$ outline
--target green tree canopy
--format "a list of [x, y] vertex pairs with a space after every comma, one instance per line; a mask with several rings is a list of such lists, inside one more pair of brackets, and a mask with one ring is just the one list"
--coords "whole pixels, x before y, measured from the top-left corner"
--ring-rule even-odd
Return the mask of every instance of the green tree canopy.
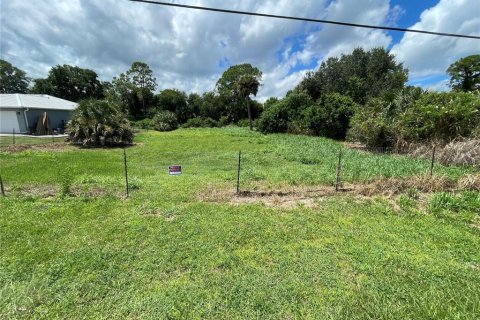
[[157, 94], [157, 104], [159, 109], [169, 111], [175, 113], [177, 118], [180, 123], [184, 123], [187, 119], [192, 117], [189, 111], [186, 94], [184, 92], [174, 89], [166, 89]]
[[12, 65], [10, 62], [0, 59], [0, 93], [26, 93], [28, 89], [29, 81], [24, 71]]
[[369, 98], [378, 97], [392, 96], [403, 88], [408, 78], [408, 71], [404, 68], [402, 63], [397, 63], [393, 54], [383, 48], [376, 48], [366, 51], [361, 48], [357, 48], [350, 54], [342, 55], [340, 58], [334, 57], [329, 58], [321, 64], [317, 71], [308, 73], [296, 89], [301, 91], [304, 90], [315, 100], [326, 94], [336, 92], [350, 97], [357, 103], [364, 104]]
[[459, 91], [472, 91], [480, 89], [480, 55], [471, 55], [460, 59], [454, 63], [450, 65], [447, 71], [451, 77], [450, 81], [450, 85], [454, 90]]
[[118, 77], [114, 77], [110, 88], [107, 95], [108, 99], [117, 103], [133, 118], [141, 117], [145, 117], [150, 109], [154, 104], [154, 92], [157, 88], [156, 79], [148, 64], [138, 61], [133, 63], [129, 70], [124, 73], [121, 73]]
[[252, 95], [256, 96], [260, 85], [259, 80], [255, 76], [248, 74], [240, 76], [236, 83], [236, 91], [239, 97], [244, 99], [247, 106], [247, 110], [250, 130], [253, 130], [252, 119], [252, 114], [249, 101], [249, 96]]
[[252, 66], [251, 64], [246, 63], [229, 67], [222, 75], [216, 84], [216, 90], [220, 96], [225, 102], [228, 107], [227, 111], [227, 115], [231, 121], [237, 121], [241, 119], [243, 114], [244, 114], [246, 97], [253, 93], [255, 96], [261, 83], [262, 73], [258, 68]]
[[78, 102], [80, 100], [92, 98], [96, 99], [103, 98], [104, 96], [103, 84], [98, 79], [98, 77], [95, 71], [88, 69], [84, 69], [76, 66], [64, 65], [58, 65], [51, 68], [46, 79], [36, 79], [33, 87], [31, 91], [32, 93], [47, 94], [72, 101]]

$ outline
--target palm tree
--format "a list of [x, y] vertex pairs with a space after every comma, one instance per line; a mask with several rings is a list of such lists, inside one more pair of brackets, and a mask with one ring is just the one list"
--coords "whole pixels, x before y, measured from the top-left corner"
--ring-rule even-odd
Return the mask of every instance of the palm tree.
[[133, 131], [129, 122], [116, 106], [105, 101], [92, 99], [81, 101], [78, 107], [74, 112], [71, 119], [67, 125], [67, 132], [69, 136], [68, 140], [73, 143], [88, 146], [113, 146], [131, 144], [133, 140]]
[[249, 97], [252, 93], [255, 97], [258, 91], [260, 84], [259, 80], [255, 77], [250, 75], [244, 75], [239, 78], [236, 84], [236, 89], [239, 96], [245, 99], [248, 114], [250, 130], [253, 130], [252, 123], [252, 118], [250, 105], [249, 101]]

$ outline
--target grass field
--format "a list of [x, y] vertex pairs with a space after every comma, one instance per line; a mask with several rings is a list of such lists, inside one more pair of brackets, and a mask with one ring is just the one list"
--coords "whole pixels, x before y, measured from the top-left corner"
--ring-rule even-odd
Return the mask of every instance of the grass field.
[[65, 137], [61, 136], [22, 136], [16, 135], [14, 138], [13, 135], [2, 135], [0, 138], [0, 147], [9, 146], [15, 144], [40, 144], [56, 142], [61, 142], [65, 140]]
[[[439, 192], [434, 194], [420, 194], [414, 189], [388, 199], [379, 194], [367, 197], [350, 192], [323, 196], [307, 192], [320, 188], [332, 190], [340, 144], [327, 139], [285, 135], [263, 135], [240, 128], [184, 129], [168, 133], [144, 132], [137, 136], [136, 145], [126, 149], [131, 190], [129, 199], [124, 197], [123, 149], [39, 148], [1, 155], [1, 173], [8, 196], [0, 199], [0, 318], [146, 318], [155, 319], [170, 318], [345, 319], [476, 319], [480, 311], [480, 194], [476, 191]], [[428, 173], [429, 161], [391, 155], [371, 154], [344, 148], [344, 181], [352, 185], [387, 178], [411, 178]], [[241, 188], [248, 191], [304, 190], [301, 197], [290, 199], [290, 206], [282, 205], [283, 198], [277, 194], [268, 203], [234, 195], [239, 149], [242, 153]], [[435, 166], [435, 174], [455, 181], [475, 171], [471, 168]], [[185, 172], [180, 176], [167, 176], [167, 166], [171, 164], [182, 164]]]

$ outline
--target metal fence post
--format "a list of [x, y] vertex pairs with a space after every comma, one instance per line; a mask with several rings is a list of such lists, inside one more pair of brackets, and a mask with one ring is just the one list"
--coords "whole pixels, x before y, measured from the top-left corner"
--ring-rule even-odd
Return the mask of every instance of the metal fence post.
[[430, 176], [433, 176], [433, 172], [435, 157], [436, 146], [435, 144], [432, 151], [432, 155], [430, 169]]
[[6, 197], [5, 196], [5, 192], [3, 182], [2, 176], [0, 174], [0, 189], [2, 196]]
[[336, 180], [335, 187], [335, 191], [338, 191], [341, 183], [341, 179], [342, 163], [342, 148], [340, 148], [338, 161], [337, 168]]
[[126, 196], [129, 197], [129, 188], [128, 177], [127, 162], [127, 158], [126, 154], [125, 145], [123, 149], [124, 159], [124, 170], [125, 174], [126, 192]]
[[237, 195], [240, 194], [240, 180], [241, 162], [241, 151], [239, 151], [238, 158], [237, 176], [237, 184], [236, 191]]
[[15, 128], [13, 128], [12, 131], [12, 135], [13, 145], [15, 145]]

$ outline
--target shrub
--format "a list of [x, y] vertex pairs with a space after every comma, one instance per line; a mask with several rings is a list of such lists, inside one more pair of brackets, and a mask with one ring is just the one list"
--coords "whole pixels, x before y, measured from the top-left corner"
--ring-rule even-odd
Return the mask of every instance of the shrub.
[[265, 109], [258, 120], [258, 128], [261, 132], [266, 133], [296, 132], [301, 131], [301, 126], [300, 124], [304, 110], [313, 104], [313, 102], [307, 94], [303, 92], [292, 92], [287, 95], [287, 97], [272, 104]]
[[153, 123], [151, 118], [146, 118], [144, 119], [132, 122], [132, 126], [136, 128], [149, 130], [153, 130], [154, 128]]
[[228, 116], [222, 116], [219, 120], [218, 125], [221, 127], [226, 126], [230, 123], [229, 120]]
[[303, 113], [304, 121], [304, 125], [313, 135], [323, 136], [335, 139], [344, 139], [348, 129], [350, 120], [357, 106], [350, 97], [335, 93], [324, 95], [317, 102], [317, 103], [307, 108]]
[[450, 92], [446, 93], [428, 93], [423, 95], [415, 102], [413, 106], [400, 116], [399, 121], [399, 132], [402, 138], [408, 141], [435, 140], [443, 141], [447, 142], [460, 137], [467, 137], [471, 135], [480, 123], [480, 95], [477, 93], [455, 92]]
[[348, 131], [347, 136], [348, 140], [362, 142], [368, 147], [389, 147], [393, 145], [395, 141], [395, 136], [393, 126], [390, 120], [384, 112], [388, 109], [383, 101], [379, 99], [373, 99], [368, 102], [366, 106], [357, 110], [357, 111], [351, 119], [350, 124], [350, 128]]
[[240, 127], [249, 127], [249, 120], [247, 119], [242, 119], [238, 121], [236, 125]]
[[159, 112], [153, 117], [152, 122], [154, 129], [158, 131], [170, 131], [174, 130], [178, 128], [178, 124], [176, 116], [173, 112], [167, 111], [162, 111], [160, 112]]
[[200, 117], [202, 118], [194, 118], [188, 119], [186, 123], [182, 125], [182, 127], [187, 128], [207, 127], [218, 127], [218, 122], [211, 118], [206, 118]]
[[72, 118], [67, 125], [68, 140], [73, 143], [88, 146], [115, 146], [128, 144], [132, 143], [134, 135], [129, 122], [116, 106], [103, 100], [85, 100], [80, 103], [78, 107], [73, 113]]
[[266, 133], [282, 133], [287, 131], [288, 127], [288, 122], [289, 120], [287, 106], [282, 100], [272, 105], [266, 110], [262, 114], [258, 121], [258, 128], [261, 132]]

